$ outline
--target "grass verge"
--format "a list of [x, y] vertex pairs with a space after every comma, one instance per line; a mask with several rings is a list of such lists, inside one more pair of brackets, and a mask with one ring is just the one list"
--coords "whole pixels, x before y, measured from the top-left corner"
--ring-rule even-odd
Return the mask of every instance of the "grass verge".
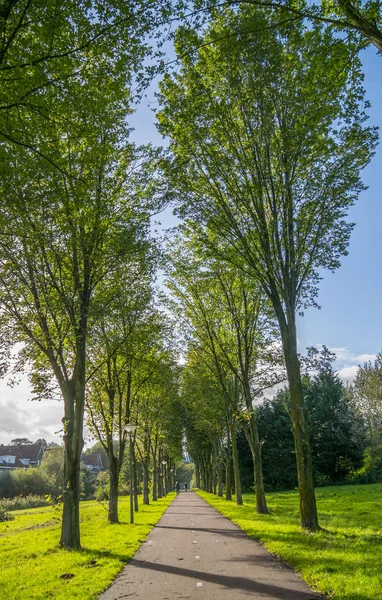
[[214, 495], [198, 491], [199, 495], [225, 516], [229, 518], [251, 537], [260, 541], [268, 550], [277, 555], [300, 573], [304, 580], [316, 590], [335, 600], [382, 600], [382, 484], [318, 488], [316, 494], [320, 524], [323, 530], [319, 532], [310, 534], [301, 531], [299, 525], [299, 505], [297, 491], [273, 493], [267, 494], [268, 506], [272, 515], [258, 515], [255, 511], [255, 500], [253, 495], [244, 495], [244, 506], [237, 506], [234, 501], [227, 501]]
[[124, 565], [135, 553], [151, 529], [158, 521], [174, 497], [172, 493], [148, 506], [140, 506], [139, 512], [135, 514], [135, 524], [129, 525], [129, 497], [120, 498], [120, 524], [111, 525], [107, 523], [107, 512], [106, 507], [94, 501], [82, 502], [80, 509], [82, 551], [68, 551], [58, 547], [60, 532], [60, 512], [51, 507], [28, 509], [14, 512], [15, 520], [0, 524], [0, 600], [93, 600], [109, 585]]

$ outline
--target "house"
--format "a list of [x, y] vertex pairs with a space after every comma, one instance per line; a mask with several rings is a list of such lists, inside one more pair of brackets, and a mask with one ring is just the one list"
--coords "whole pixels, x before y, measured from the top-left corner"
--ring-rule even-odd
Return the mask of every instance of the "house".
[[34, 444], [29, 444], [13, 446], [8, 446], [0, 445], [0, 470], [11, 470], [19, 468], [24, 468], [40, 466], [44, 450], [42, 443], [38, 443]]
[[103, 470], [104, 470], [101, 454], [91, 454], [87, 455], [83, 455], [81, 459], [82, 462], [88, 470], [92, 473], [96, 474]]

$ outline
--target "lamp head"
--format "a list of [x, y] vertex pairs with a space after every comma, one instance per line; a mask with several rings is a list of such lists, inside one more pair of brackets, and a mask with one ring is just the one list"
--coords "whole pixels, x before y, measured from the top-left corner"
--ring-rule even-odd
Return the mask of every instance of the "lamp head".
[[137, 426], [131, 423], [129, 423], [124, 426], [124, 430], [130, 435], [134, 434], [134, 433], [137, 428]]

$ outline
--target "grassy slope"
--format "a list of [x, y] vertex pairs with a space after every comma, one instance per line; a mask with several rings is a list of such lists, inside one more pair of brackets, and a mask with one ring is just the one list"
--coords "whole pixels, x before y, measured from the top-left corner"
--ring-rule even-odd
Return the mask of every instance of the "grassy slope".
[[267, 549], [276, 554], [296, 569], [313, 588], [337, 600], [382, 600], [382, 483], [364, 486], [349, 486], [320, 488], [316, 490], [320, 524], [325, 531], [312, 534], [303, 533], [299, 527], [298, 496], [296, 491], [268, 494], [267, 499], [272, 515], [256, 515], [253, 495], [244, 495], [244, 506], [239, 507], [234, 503], [203, 492], [198, 493], [214, 507], [241, 527], [248, 535], [261, 541]]
[[[0, 600], [66, 600], [70, 599], [87, 600], [97, 598], [98, 594], [106, 588], [123, 566], [134, 554], [151, 529], [159, 519], [175, 495], [170, 493], [166, 498], [141, 508], [135, 516], [135, 525], [129, 525], [129, 498], [120, 498], [120, 525], [108, 525], [107, 514], [105, 507], [94, 501], [81, 503], [81, 539], [83, 551], [69, 551], [58, 548], [58, 543], [60, 532], [60, 516], [57, 510], [50, 507], [13, 512], [16, 520], [0, 524]], [[59, 578], [65, 574], [73, 574], [74, 578], [66, 579]]]

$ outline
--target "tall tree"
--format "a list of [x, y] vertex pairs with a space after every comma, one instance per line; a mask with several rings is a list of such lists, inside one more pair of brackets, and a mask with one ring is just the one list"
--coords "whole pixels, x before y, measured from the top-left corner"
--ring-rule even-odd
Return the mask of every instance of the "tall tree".
[[142, 383], [136, 373], [136, 365], [145, 360], [145, 356], [149, 351], [150, 326], [152, 322], [152, 270], [153, 262], [150, 256], [148, 239], [141, 249], [110, 278], [105, 279], [103, 293], [110, 297], [110, 289], [113, 295], [107, 300], [106, 309], [102, 305], [105, 301], [101, 294], [100, 316], [92, 329], [89, 341], [88, 360], [88, 386], [86, 402], [90, 428], [104, 448], [108, 458], [109, 481], [110, 485], [108, 518], [111, 523], [118, 523], [118, 490], [119, 478], [124, 458], [127, 435], [123, 427], [132, 420], [137, 391]]
[[[265, 497], [261, 461], [261, 446], [253, 406], [254, 400], [267, 388], [284, 379], [275, 348], [274, 324], [267, 304], [260, 286], [241, 271], [231, 265], [223, 264], [205, 256], [191, 240], [183, 238], [179, 240], [180, 249], [173, 258], [174, 267], [169, 285], [181, 307], [181, 312], [189, 322], [193, 336], [197, 338], [199, 346], [208, 354], [215, 364], [215, 368], [225, 395], [233, 413], [237, 418], [241, 417], [241, 423], [253, 457], [255, 488], [257, 513], [268, 513]], [[228, 384], [226, 369], [239, 385], [234, 387], [239, 392], [233, 396], [227, 390], [233, 388]], [[275, 369], [275, 359], [279, 368]], [[227, 380], [228, 388], [224, 386]]]
[[[311, 4], [305, 0], [297, 2], [290, 0], [234, 0], [228, 4], [235, 5], [246, 4], [262, 8], [267, 11], [271, 10], [281, 24], [286, 19], [304, 19], [314, 22], [321, 22], [333, 26], [336, 30], [357, 36], [360, 41], [360, 47], [366, 47], [371, 44], [380, 52], [382, 52], [382, 15], [380, 2], [376, 0], [370, 0], [366, 2], [346, 0], [324, 0], [320, 3]], [[217, 7], [224, 9], [227, 3], [217, 3]], [[210, 2], [207, 7], [211, 9]]]
[[0, 246], [1, 262], [0, 281], [1, 331], [5, 352], [10, 340], [21, 343], [17, 369], [29, 368], [31, 381], [38, 398], [51, 397], [58, 389], [64, 402], [63, 435], [65, 448], [64, 499], [61, 544], [66, 547], [79, 547], [80, 458], [83, 446], [83, 420], [85, 401], [86, 367], [86, 352], [89, 328], [97, 319], [101, 308], [97, 305], [98, 313], [93, 310], [93, 304], [104, 278], [118, 268], [138, 250], [149, 223], [148, 203], [145, 202], [148, 176], [145, 162], [128, 142], [128, 127], [125, 121], [128, 105], [127, 90], [120, 87], [113, 77], [103, 74], [104, 87], [98, 88], [100, 71], [91, 83], [71, 88], [73, 109], [87, 115], [83, 127], [76, 134], [57, 128], [57, 137], [52, 142], [56, 152], [65, 162], [68, 176], [28, 151], [13, 149], [0, 183], [2, 196]]
[[1, 163], [9, 158], [1, 155], [3, 148], [15, 145], [29, 148], [38, 156], [42, 156], [60, 169], [66, 169], [65, 165], [56, 154], [52, 154], [50, 128], [52, 124], [64, 124], [75, 133], [81, 126], [78, 111], [67, 107], [66, 92], [73, 84], [83, 85], [101, 63], [106, 77], [113, 72], [116, 83], [122, 75], [130, 85], [141, 88], [152, 75], [152, 70], [147, 68], [149, 57], [158, 52], [158, 48], [153, 49], [151, 42], [159, 32], [158, 25], [171, 19], [173, 7], [172, 0], [108, 0], [101, 3], [94, 0], [63, 0], [59, 3], [53, 0], [0, 0], [0, 139], [2, 143], [0, 149]]
[[[371, 157], [375, 142], [375, 131], [364, 126], [365, 116], [360, 101], [363, 97], [359, 61], [352, 56], [352, 47], [333, 36], [330, 30], [316, 24], [310, 28], [289, 24], [275, 30], [269, 15], [252, 7], [243, 6], [236, 11], [227, 11], [212, 22], [202, 38], [194, 31], [180, 29], [176, 43], [181, 69], [177, 75], [166, 77], [161, 85], [162, 109], [158, 117], [160, 131], [170, 138], [170, 148], [174, 157], [169, 173], [181, 199], [180, 213], [187, 217], [189, 226], [203, 241], [211, 254], [238, 266], [258, 281], [271, 302], [279, 325], [288, 376], [299, 485], [301, 526], [312, 531], [318, 528], [308, 427], [297, 350], [296, 314], [309, 305], [315, 305], [321, 271], [325, 268], [335, 270], [346, 251], [352, 227], [344, 218], [363, 188], [359, 174]], [[254, 31], [243, 45], [239, 34], [241, 30]]]
[[231, 491], [231, 456], [229, 428], [226, 401], [222, 393], [221, 387], [211, 371], [194, 348], [189, 348], [186, 364], [183, 368], [181, 383], [181, 398], [184, 415], [184, 427], [187, 446], [190, 455], [195, 463], [196, 473], [196, 486], [211, 492], [214, 487], [214, 472], [216, 470], [220, 495], [222, 492], [222, 476], [221, 469], [222, 463], [226, 462], [226, 492], [230, 497]]

